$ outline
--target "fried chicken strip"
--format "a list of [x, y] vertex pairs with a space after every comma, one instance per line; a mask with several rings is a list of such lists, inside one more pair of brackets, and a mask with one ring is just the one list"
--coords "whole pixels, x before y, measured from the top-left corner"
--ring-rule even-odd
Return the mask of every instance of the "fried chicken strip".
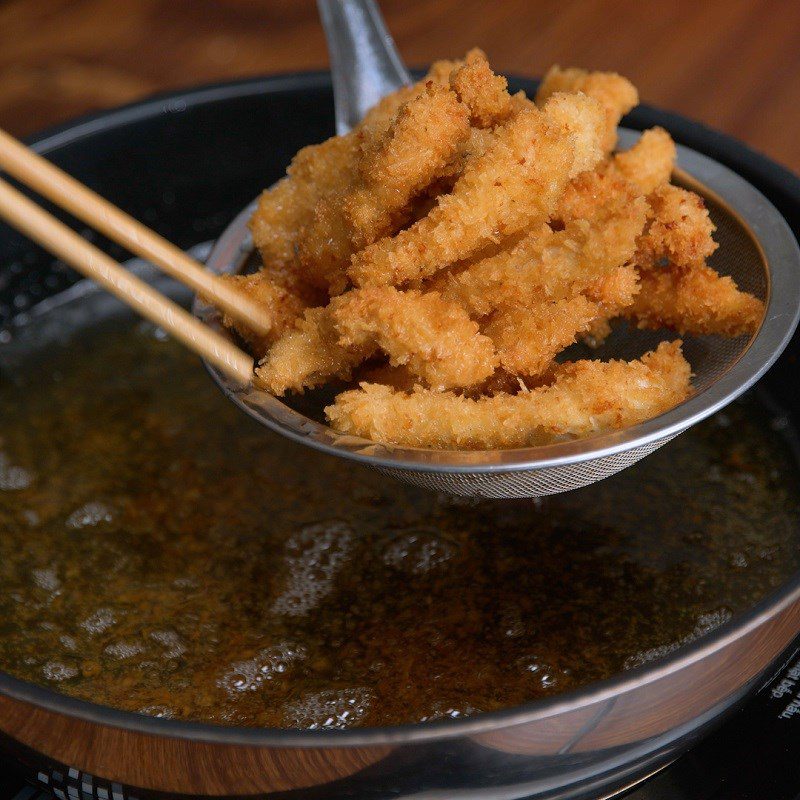
[[303, 298], [277, 283], [267, 269], [248, 275], [221, 275], [222, 280], [235, 284], [236, 288], [248, 295], [260, 305], [269, 311], [271, 329], [268, 335], [258, 334], [248, 328], [240, 322], [231, 318], [227, 314], [223, 316], [222, 321], [224, 326], [237, 332], [251, 348], [254, 355], [258, 358], [262, 357], [273, 343], [292, 327], [296, 319], [300, 317], [307, 306]]
[[338, 204], [353, 230], [351, 241], [352, 249], [358, 249], [392, 232], [405, 221], [412, 200], [444, 173], [468, 141], [471, 132], [467, 107], [447, 88], [429, 81], [423, 92], [400, 107], [396, 118], [384, 136], [365, 151], [359, 170], [360, 182], [343, 201], [339, 199]]
[[503, 369], [514, 376], [537, 377], [545, 373], [558, 353], [582, 338], [591, 337], [596, 347], [610, 331], [608, 320], [618, 316], [633, 300], [639, 289], [638, 274], [632, 266], [622, 265], [590, 283], [582, 293], [552, 301], [541, 301], [523, 305], [505, 305], [495, 311], [482, 327], [482, 331], [494, 342]]
[[353, 179], [359, 152], [359, 137], [355, 131], [344, 136], [331, 138], [320, 144], [305, 147], [297, 153], [287, 171], [287, 176], [262, 194], [249, 224], [255, 245], [259, 249], [265, 267], [296, 270], [296, 251], [298, 236], [313, 220], [314, 211], [321, 197], [344, 190]]
[[[739, 291], [731, 280], [720, 276], [704, 262], [718, 247], [712, 236], [715, 229], [703, 199], [695, 193], [667, 183], [674, 159], [674, 145], [669, 135], [655, 129], [645, 134], [632, 149], [616, 156], [607, 167], [594, 173], [584, 173], [571, 182], [560, 201], [557, 215], [565, 221], [582, 218], [598, 207], [618, 199], [623, 181], [635, 184], [641, 192], [652, 188], [647, 198], [649, 208], [644, 233], [639, 237], [633, 261], [642, 273], [641, 287], [632, 306], [624, 314], [648, 328], [668, 327], [684, 334], [715, 333], [737, 335], [755, 330], [763, 312], [763, 305], [757, 298]], [[599, 322], [600, 327], [589, 333], [596, 339], [609, 329]]]
[[618, 191], [605, 205], [593, 207], [585, 219], [572, 219], [562, 231], [553, 231], [546, 225], [540, 225], [509, 250], [479, 261], [441, 281], [443, 296], [461, 304], [474, 316], [483, 316], [504, 305], [532, 305], [538, 301], [564, 299], [584, 290], [594, 282], [630, 259], [634, 255], [637, 239], [644, 225], [647, 205], [627, 184], [619, 182]]
[[642, 194], [648, 195], [669, 182], [675, 163], [677, 153], [675, 144], [669, 133], [659, 126], [643, 132], [638, 141], [628, 150], [617, 153], [611, 158], [608, 168], [611, 172], [621, 176], [635, 185]]
[[624, 313], [642, 328], [668, 328], [685, 335], [717, 334], [731, 337], [755, 334], [764, 315], [764, 305], [756, 296], [740, 291], [731, 277], [723, 277], [703, 262], [683, 268], [644, 271], [641, 275], [641, 291]]
[[350, 379], [353, 369], [371, 354], [370, 349], [356, 350], [343, 347], [338, 343], [339, 334], [334, 325], [329, 308], [319, 307], [306, 310], [301, 318], [273, 344], [266, 356], [255, 370], [256, 384], [277, 396], [281, 396], [288, 392], [299, 392], [322, 385], [333, 378]]
[[[674, 165], [675, 147], [671, 137], [663, 130], [655, 128], [644, 133], [633, 147], [626, 151], [616, 154], [594, 171], [581, 173], [569, 183], [559, 201], [554, 217], [563, 224], [576, 219], [585, 219], [596, 213], [597, 209], [618, 202], [626, 195], [649, 195], [657, 189], [666, 187]], [[648, 217], [653, 218], [655, 212], [651, 210]]]
[[326, 283], [332, 296], [346, 289], [347, 280], [345, 271], [354, 252], [384, 236], [393, 234], [409, 220], [412, 199], [449, 171], [470, 136], [469, 111], [452, 90], [429, 80], [419, 94], [400, 106], [395, 119], [381, 136], [362, 137], [361, 156], [357, 172], [344, 192], [331, 192], [317, 203], [312, 220], [297, 239], [298, 258], [303, 272], [311, 275], [317, 284]]
[[260, 384], [279, 396], [289, 391], [299, 392], [322, 384], [333, 378], [349, 379], [353, 369], [379, 349], [389, 355], [392, 366], [403, 366], [433, 388], [467, 387], [484, 382], [499, 363], [491, 339], [479, 333], [478, 326], [459, 305], [442, 299], [437, 293], [401, 292], [391, 287], [369, 287], [350, 291], [331, 300], [328, 306], [311, 309], [275, 342], [256, 371]]
[[595, 165], [599, 158], [599, 139], [602, 133], [603, 113], [597, 102], [581, 95], [554, 95], [542, 112], [529, 107], [520, 111], [508, 122], [498, 128], [485, 152], [468, 160], [451, 193], [442, 196], [426, 216], [394, 237], [382, 239], [353, 255], [348, 273], [356, 285], [397, 285], [424, 278], [478, 251], [483, 247], [532, 225], [540, 224], [549, 217], [566, 182], [577, 173]]
[[651, 208], [644, 234], [640, 237], [635, 258], [637, 266], [644, 270], [650, 269], [664, 262], [679, 266], [697, 263], [710, 256], [719, 246], [713, 239], [715, 227], [711, 220], [705, 203], [699, 195], [676, 186], [665, 183], [647, 197]]
[[592, 283], [585, 292], [586, 297], [598, 305], [598, 313], [585, 329], [580, 332], [578, 339], [591, 348], [599, 348], [612, 331], [611, 321], [618, 317], [630, 306], [641, 289], [639, 272], [633, 265], [625, 264]]
[[580, 92], [599, 101], [603, 107], [606, 119], [602, 147], [605, 153], [609, 153], [615, 148], [617, 137], [617, 127], [622, 117], [639, 103], [638, 91], [628, 80], [616, 73], [602, 72], [591, 72], [575, 68], [562, 69], [555, 64], [546, 74], [536, 93], [536, 103], [541, 106], [557, 92], [571, 93]]
[[632, 303], [634, 298], [640, 290], [640, 285], [639, 273], [632, 264], [623, 264], [592, 281], [585, 289], [585, 295], [592, 301], [598, 303], [610, 316], [615, 316]]
[[464, 104], [469, 108], [471, 124], [478, 128], [490, 128], [502, 122], [510, 116], [513, 110], [512, 100], [507, 90], [507, 81], [505, 77], [493, 73], [489, 66], [486, 56], [480, 49], [476, 48], [468, 52], [464, 64], [452, 72], [450, 79], [450, 86]]
[[512, 375], [537, 377], [548, 368], [556, 355], [577, 340], [579, 335], [588, 331], [597, 318], [604, 314], [600, 304], [593, 302], [583, 295], [579, 294], [573, 297], [552, 301], [539, 302], [529, 306], [517, 305], [504, 307], [493, 314], [482, 330], [493, 342], [503, 368]]
[[721, 276], [704, 262], [719, 246], [713, 239], [714, 227], [703, 199], [697, 194], [669, 184], [661, 184], [648, 197], [650, 212], [645, 231], [638, 241], [634, 260], [641, 273], [641, 290], [625, 314], [643, 328], [669, 328], [685, 334], [717, 334], [735, 336], [755, 333], [763, 316], [763, 303], [755, 297], [739, 290], [732, 278]]
[[383, 442], [419, 447], [471, 449], [513, 448], [544, 444], [560, 439], [586, 436], [635, 424], [664, 412], [686, 399], [690, 393], [690, 367], [681, 353], [680, 342], [663, 343], [655, 350], [634, 361], [581, 361], [555, 367], [553, 384], [515, 395], [500, 394], [476, 399], [418, 388], [410, 393], [397, 392], [388, 387], [374, 384], [362, 384], [360, 388], [340, 394], [326, 412], [331, 425], [340, 432]]
[[[250, 224], [252, 235], [266, 268], [290, 273], [296, 283], [300, 272], [297, 260], [298, 239], [308, 227], [315, 224], [320, 228], [331, 224], [330, 215], [322, 211], [320, 220], [315, 223], [315, 211], [322, 198], [343, 194], [353, 185], [362, 148], [365, 143], [383, 137], [394, 120], [401, 106], [420, 94], [429, 82], [447, 89], [451, 72], [463, 65], [464, 61], [440, 61], [434, 63], [425, 79], [412, 86], [404, 87], [381, 99], [357, 128], [345, 135], [333, 137], [321, 143], [303, 148], [296, 154], [284, 178], [262, 194]], [[317, 286], [327, 287], [321, 269], [319, 274], [310, 276]]]
[[498, 361], [491, 339], [479, 333], [478, 326], [458, 304], [444, 300], [438, 293], [423, 293], [412, 290], [403, 292], [391, 287], [368, 287], [351, 291], [333, 300], [331, 304], [331, 314], [339, 336], [338, 343], [348, 349], [363, 351], [376, 345], [389, 356], [391, 366], [404, 366], [433, 389], [466, 387], [481, 383], [493, 373]]
[[592, 283], [586, 290], [586, 297], [598, 304], [600, 311], [578, 338], [592, 348], [600, 347], [611, 332], [611, 321], [619, 316], [630, 306], [641, 289], [639, 271], [632, 264], [625, 264]]

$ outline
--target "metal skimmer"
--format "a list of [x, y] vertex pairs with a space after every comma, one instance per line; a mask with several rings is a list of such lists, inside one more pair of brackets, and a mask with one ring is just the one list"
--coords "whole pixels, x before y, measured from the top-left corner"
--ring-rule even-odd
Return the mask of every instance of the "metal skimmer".
[[[766, 301], [766, 314], [755, 336], [732, 339], [714, 336], [684, 338], [684, 352], [693, 369], [695, 393], [688, 401], [658, 417], [620, 431], [544, 446], [512, 450], [456, 451], [407, 448], [341, 435], [324, 424], [322, 409], [334, 396], [328, 389], [286, 402], [251, 387], [242, 390], [214, 367], [207, 365], [216, 383], [235, 404], [274, 431], [324, 452], [363, 463], [383, 473], [418, 486], [459, 495], [499, 498], [539, 496], [571, 490], [601, 480], [635, 463], [683, 431], [724, 407], [756, 382], [775, 361], [793, 334], [800, 312], [800, 249], [786, 221], [762, 194], [730, 169], [695, 151], [679, 146], [676, 180], [702, 195], [708, 204], [720, 246], [709, 263], [722, 274], [732, 276], [739, 286]], [[319, 0], [332, 57], [338, 131], [346, 130], [356, 107], [362, 112], [378, 97], [397, 88], [407, 78], [374, 3]], [[219, 274], [247, 270], [253, 263], [253, 247], [246, 224], [256, 204], [245, 208], [217, 241], [206, 265]], [[636, 358], [667, 337], [663, 333], [623, 327], [616, 330], [599, 351], [590, 351], [593, 358]], [[195, 312], [220, 332], [225, 333], [214, 310], [196, 301]], [[620, 129], [621, 150], [636, 142], [638, 132]], [[365, 91], [364, 76], [372, 77], [373, 85]]]

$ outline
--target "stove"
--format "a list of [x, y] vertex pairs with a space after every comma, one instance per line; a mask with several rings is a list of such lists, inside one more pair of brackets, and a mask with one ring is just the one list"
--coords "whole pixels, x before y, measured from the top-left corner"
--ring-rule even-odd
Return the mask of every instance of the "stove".
[[[614, 796], [628, 800], [795, 800], [800, 797], [800, 638], [781, 665], [755, 693], [714, 732], [672, 763], [655, 774]], [[36, 784], [24, 780], [12, 760], [0, 760], [0, 800], [117, 800], [117, 796], [135, 800], [130, 794], [121, 790], [93, 789], [91, 777], [74, 770], [65, 775], [47, 776], [41, 774]]]

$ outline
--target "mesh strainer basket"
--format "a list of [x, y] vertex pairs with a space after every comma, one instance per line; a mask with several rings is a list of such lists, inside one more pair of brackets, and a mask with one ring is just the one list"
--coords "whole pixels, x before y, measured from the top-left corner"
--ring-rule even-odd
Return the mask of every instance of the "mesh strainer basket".
[[[704, 155], [679, 145], [676, 180], [704, 196], [717, 229], [718, 249], [710, 261], [714, 268], [766, 302], [766, 314], [754, 337], [727, 338], [715, 336], [684, 337], [684, 353], [693, 369], [695, 394], [681, 405], [656, 418], [628, 428], [583, 439], [521, 449], [468, 451], [433, 450], [389, 445], [340, 434], [323, 423], [322, 408], [333, 398], [329, 392], [315, 392], [297, 401], [285, 402], [253, 387], [242, 389], [211, 365], [206, 366], [224, 393], [250, 416], [283, 435], [327, 453], [363, 463], [387, 475], [426, 488], [458, 495], [497, 498], [542, 496], [578, 488], [607, 477], [635, 463], [683, 431], [722, 408], [755, 383], [773, 363], [788, 342], [796, 326], [800, 307], [800, 250], [789, 227], [778, 211], [761, 193], [734, 172]], [[207, 261], [208, 268], [221, 274], [245, 271], [252, 262], [253, 246], [246, 226], [255, 204], [243, 210], [218, 240]], [[591, 352], [592, 358], [637, 358], [669, 336], [660, 331], [644, 331], [624, 326], [616, 330], [600, 350]], [[210, 325], [227, 336], [214, 309], [196, 301], [195, 312]], [[620, 148], [626, 149], [638, 139], [638, 132], [620, 129]]]

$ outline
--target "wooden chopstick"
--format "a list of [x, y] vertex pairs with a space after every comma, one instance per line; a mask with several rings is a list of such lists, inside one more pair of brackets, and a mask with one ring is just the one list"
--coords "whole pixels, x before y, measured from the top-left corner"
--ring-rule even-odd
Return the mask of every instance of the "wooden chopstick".
[[167, 331], [193, 351], [217, 366], [243, 385], [249, 384], [253, 374], [254, 364], [253, 359], [225, 338], [132, 274], [6, 182], [0, 179], [0, 216], [14, 227], [86, 276], [94, 280], [142, 315]]
[[256, 332], [266, 334], [271, 330], [270, 314], [245, 294], [210, 272], [180, 249], [124, 212], [5, 132], [0, 128], [0, 167], [21, 182], [134, 253], [155, 264], [170, 276], [183, 283], [235, 320]]

